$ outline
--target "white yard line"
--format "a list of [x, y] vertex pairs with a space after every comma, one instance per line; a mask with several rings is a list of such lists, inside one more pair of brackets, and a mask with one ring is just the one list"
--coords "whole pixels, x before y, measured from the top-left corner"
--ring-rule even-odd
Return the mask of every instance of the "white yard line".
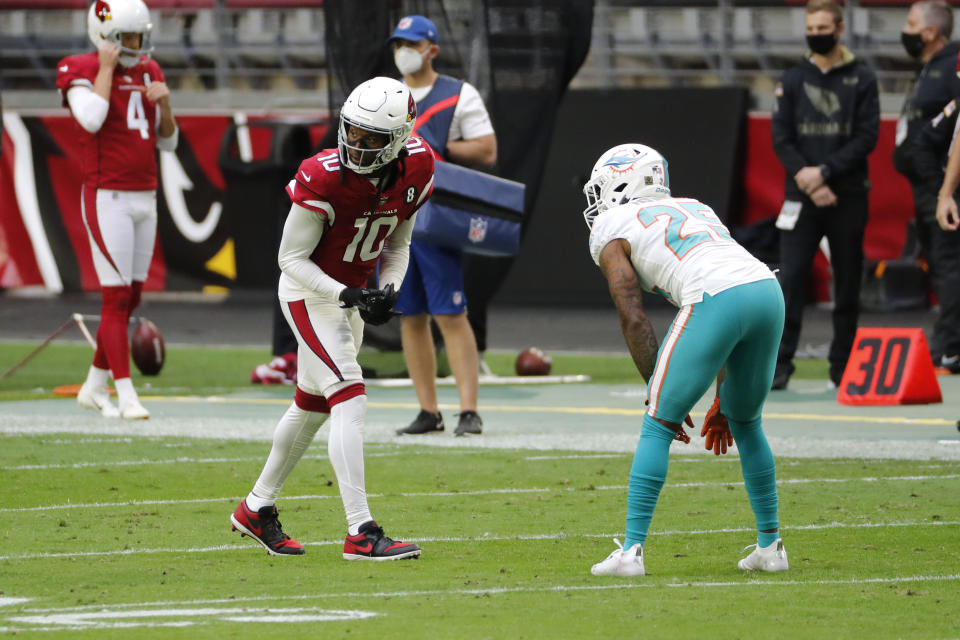
[[[456, 491], [400, 492], [385, 494], [369, 493], [367, 497], [374, 498], [396, 496], [412, 498], [450, 497], [561, 492], [614, 491], [625, 491], [628, 487], [624, 485], [601, 485], [589, 487], [545, 487], [511, 488]], [[228, 503], [240, 500], [243, 496], [230, 496], [214, 498], [142, 500], [102, 503], [67, 503], [29, 507], [0, 507], [0, 512], [24, 512], [69, 509], [118, 508], [137, 506], [209, 503]], [[894, 476], [871, 476], [848, 478], [815, 478], [781, 479], [777, 481], [778, 486], [809, 484], [836, 484], [852, 482], [894, 482], [956, 479], [960, 478], [960, 474], [943, 474], [937, 475]], [[742, 481], [725, 482], [711, 481], [702, 482], [668, 483], [665, 487], [680, 488], [703, 488], [744, 486]], [[339, 494], [310, 494], [283, 497], [282, 502], [339, 498]], [[325, 459], [325, 456], [316, 456], [315, 459]]]
[[[252, 543], [183, 548], [133, 548], [105, 551], [57, 552], [32, 553], [0, 555], [0, 561], [120, 556], [160, 554], [164, 553], [187, 554], [242, 550], [263, 552], [262, 548]], [[570, 534], [562, 532], [508, 536], [491, 535], [452, 537], [439, 536], [411, 538], [407, 541], [422, 543], [468, 543], [507, 541], [527, 541], [590, 538], [613, 538], [623, 533], [600, 533]], [[839, 523], [813, 524], [782, 526], [783, 531], [801, 530], [807, 531], [838, 529], [932, 527], [948, 527], [960, 525], [960, 521], [912, 521], [906, 522]], [[752, 527], [714, 529], [651, 531], [649, 536], [694, 536], [730, 533], [751, 533], [757, 530]], [[343, 538], [308, 542], [300, 542], [304, 546], [339, 546], [343, 544]]]
[[896, 576], [880, 578], [803, 580], [760, 579], [723, 582], [691, 582], [662, 584], [655, 581], [618, 581], [614, 583], [577, 585], [558, 584], [531, 586], [486, 588], [446, 588], [440, 589], [325, 592], [301, 594], [257, 596], [118, 604], [110, 605], [98, 604], [59, 608], [27, 608], [22, 611], [28, 613], [58, 613], [137, 608], [177, 607], [239, 603], [244, 602], [267, 602], [298, 601], [329, 598], [413, 598], [434, 596], [489, 595], [516, 593], [593, 591], [669, 587], [682, 588], [755, 587], [829, 585], [846, 586], [872, 584], [894, 584], [904, 582], [943, 582], [960, 580], [960, 574]]

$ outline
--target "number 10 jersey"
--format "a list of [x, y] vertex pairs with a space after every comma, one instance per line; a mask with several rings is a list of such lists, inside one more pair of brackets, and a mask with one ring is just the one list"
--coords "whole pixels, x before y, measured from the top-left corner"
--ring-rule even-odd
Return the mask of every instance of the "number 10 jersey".
[[328, 149], [302, 162], [294, 179], [290, 181], [286, 189], [293, 203], [319, 214], [317, 223], [323, 225], [323, 233], [310, 258], [328, 275], [348, 287], [362, 287], [366, 285], [388, 238], [400, 224], [411, 218], [432, 193], [434, 160], [433, 155], [419, 137], [411, 137], [407, 144], [408, 155], [404, 162], [405, 168], [392, 186], [381, 193], [368, 177], [341, 167], [336, 149]]

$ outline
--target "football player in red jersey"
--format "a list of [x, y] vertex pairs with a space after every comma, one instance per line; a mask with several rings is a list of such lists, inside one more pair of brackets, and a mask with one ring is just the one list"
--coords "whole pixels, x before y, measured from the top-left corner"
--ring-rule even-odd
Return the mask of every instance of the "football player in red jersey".
[[[303, 555], [304, 547], [282, 532], [275, 503], [284, 482], [323, 423], [329, 421], [328, 455], [337, 477], [348, 526], [343, 555], [346, 560], [393, 560], [420, 556], [419, 546], [389, 539], [371, 515], [364, 485], [363, 433], [367, 402], [358, 355], [365, 321], [378, 325], [388, 321], [407, 267], [415, 213], [432, 193], [434, 157], [420, 138], [411, 137], [417, 108], [408, 88], [396, 80], [379, 76], [362, 84], [351, 92], [340, 112], [337, 149], [327, 149], [304, 161], [286, 188], [293, 203], [280, 241], [279, 262], [282, 271], [278, 292], [283, 312], [299, 343], [296, 397], [275, 429], [273, 445], [258, 481], [230, 518], [234, 528], [258, 541], [272, 555]], [[379, 260], [379, 289], [364, 289]]]
[[[58, 63], [57, 83], [64, 105], [69, 108], [84, 142], [81, 208], [91, 247], [94, 264], [102, 290], [101, 320], [97, 335], [97, 349], [86, 380], [77, 396], [79, 404], [109, 417], [121, 417], [128, 420], [149, 418], [149, 412], [142, 406], [130, 378], [128, 326], [130, 315], [138, 304], [154, 248], [157, 221], [156, 204], [157, 173], [156, 150], [175, 150], [179, 132], [170, 106], [170, 93], [159, 65], [151, 57], [150, 35], [152, 27], [147, 6], [140, 0], [96, 0], [88, 11], [88, 35], [97, 51], [65, 58]], [[118, 406], [111, 404], [107, 384], [111, 373], [117, 390]]]

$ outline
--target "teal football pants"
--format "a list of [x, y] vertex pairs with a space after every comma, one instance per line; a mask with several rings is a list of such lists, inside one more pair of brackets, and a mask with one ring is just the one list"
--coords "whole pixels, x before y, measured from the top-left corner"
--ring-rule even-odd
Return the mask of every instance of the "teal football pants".
[[[781, 290], [775, 278], [732, 287], [714, 296], [705, 295], [701, 302], [681, 308], [660, 348], [654, 373], [649, 384], [650, 408], [645, 416], [630, 475], [625, 547], [644, 542], [654, 509], [667, 474], [669, 449], [675, 433], [653, 418], [680, 423], [709, 388], [722, 366], [726, 365], [726, 376], [720, 390], [721, 411], [728, 419], [739, 453], [748, 496], [760, 531], [778, 528], [776, 483], [774, 458], [761, 428], [761, 411], [772, 381], [784, 320], [784, 304]], [[761, 543], [770, 536], [760, 535]]]

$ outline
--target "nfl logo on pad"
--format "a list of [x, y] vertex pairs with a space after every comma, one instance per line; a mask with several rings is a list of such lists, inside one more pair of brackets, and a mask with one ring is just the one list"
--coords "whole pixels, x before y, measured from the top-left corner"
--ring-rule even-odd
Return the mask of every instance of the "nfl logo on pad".
[[478, 243], [483, 242], [487, 234], [488, 221], [481, 218], [471, 218], [468, 236], [469, 240], [474, 243]]

